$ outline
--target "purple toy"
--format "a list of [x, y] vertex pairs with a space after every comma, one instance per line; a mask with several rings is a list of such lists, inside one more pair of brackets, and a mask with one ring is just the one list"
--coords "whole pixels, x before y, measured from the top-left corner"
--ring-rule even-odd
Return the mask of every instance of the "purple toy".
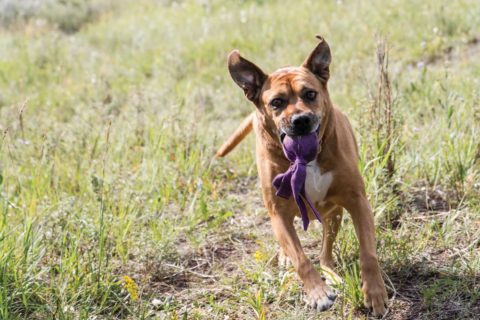
[[283, 140], [282, 145], [284, 153], [291, 164], [286, 172], [276, 176], [273, 181], [273, 185], [277, 190], [276, 195], [288, 199], [292, 194], [300, 210], [303, 222], [304, 230], [308, 230], [309, 220], [306, 206], [303, 200], [305, 200], [319, 221], [321, 222], [320, 215], [311, 202], [305, 191], [306, 169], [306, 164], [316, 159], [319, 144], [317, 138], [317, 134], [313, 132], [307, 135], [293, 137], [286, 135]]

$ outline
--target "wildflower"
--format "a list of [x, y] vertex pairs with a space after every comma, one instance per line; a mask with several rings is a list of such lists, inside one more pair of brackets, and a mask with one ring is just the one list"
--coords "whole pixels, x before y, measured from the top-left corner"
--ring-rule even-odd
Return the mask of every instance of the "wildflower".
[[129, 295], [133, 301], [136, 301], [138, 298], [138, 287], [134, 280], [128, 276], [126, 275], [123, 276], [124, 283], [123, 285], [129, 294]]

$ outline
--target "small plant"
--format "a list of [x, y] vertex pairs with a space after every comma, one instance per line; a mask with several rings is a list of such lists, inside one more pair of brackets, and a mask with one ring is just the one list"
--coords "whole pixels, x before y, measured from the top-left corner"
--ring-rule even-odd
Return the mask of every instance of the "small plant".
[[353, 308], [357, 309], [362, 308], [363, 304], [363, 296], [361, 290], [360, 291], [361, 285], [361, 279], [359, 269], [357, 264], [353, 262], [347, 269], [343, 279], [344, 280], [343, 289], [343, 293], [346, 300]]
[[380, 161], [381, 167], [385, 169], [386, 180], [391, 180], [395, 172], [395, 153], [393, 147], [395, 145], [397, 136], [397, 121], [394, 117], [394, 106], [395, 102], [393, 96], [389, 73], [389, 48], [386, 39], [379, 39], [377, 45], [376, 57], [377, 55], [378, 80], [377, 91], [370, 109], [370, 119], [372, 127], [372, 132], [377, 156], [381, 156]]
[[123, 285], [124, 287], [127, 291], [130, 297], [133, 301], [137, 301], [139, 297], [138, 288], [138, 287], [134, 280], [128, 276], [124, 274], [123, 279]]
[[254, 312], [257, 320], [266, 320], [267, 308], [264, 301], [264, 297], [262, 289], [260, 288], [259, 290], [254, 293], [256, 294], [251, 294], [247, 300], [247, 302], [251, 308]]
[[400, 122], [398, 113], [395, 109], [397, 102], [394, 96], [389, 71], [389, 47], [386, 39], [378, 38], [376, 51], [378, 80], [376, 90], [370, 91], [370, 106], [367, 110], [366, 118], [361, 129], [362, 139], [360, 146], [360, 166], [365, 178], [369, 194], [373, 195], [371, 201], [377, 216], [384, 214], [389, 222], [399, 217], [390, 215], [396, 208], [395, 200], [398, 193], [398, 183], [396, 179], [398, 157], [402, 148], [399, 127]]

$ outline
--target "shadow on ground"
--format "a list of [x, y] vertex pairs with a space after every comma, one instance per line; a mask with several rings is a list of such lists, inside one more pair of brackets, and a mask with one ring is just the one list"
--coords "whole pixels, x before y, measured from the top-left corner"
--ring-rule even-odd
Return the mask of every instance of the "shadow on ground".
[[449, 271], [444, 271], [428, 262], [419, 262], [411, 264], [406, 263], [397, 268], [391, 268], [386, 271], [396, 290], [396, 296], [390, 311], [386, 319], [462, 319], [477, 319], [480, 314], [480, 276], [473, 274], [460, 274]]

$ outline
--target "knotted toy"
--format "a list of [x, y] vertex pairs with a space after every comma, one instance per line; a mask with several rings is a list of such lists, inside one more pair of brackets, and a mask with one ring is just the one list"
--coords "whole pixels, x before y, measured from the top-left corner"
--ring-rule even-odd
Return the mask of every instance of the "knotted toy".
[[305, 200], [319, 221], [321, 222], [320, 216], [305, 191], [305, 185], [307, 170], [306, 166], [310, 162], [316, 159], [319, 145], [316, 132], [309, 133], [311, 134], [300, 136], [285, 136], [282, 142], [283, 152], [291, 164], [287, 171], [276, 176], [273, 181], [273, 185], [277, 190], [276, 195], [281, 197], [287, 199], [292, 195], [297, 204], [302, 216], [304, 230], [307, 230], [309, 222]]

